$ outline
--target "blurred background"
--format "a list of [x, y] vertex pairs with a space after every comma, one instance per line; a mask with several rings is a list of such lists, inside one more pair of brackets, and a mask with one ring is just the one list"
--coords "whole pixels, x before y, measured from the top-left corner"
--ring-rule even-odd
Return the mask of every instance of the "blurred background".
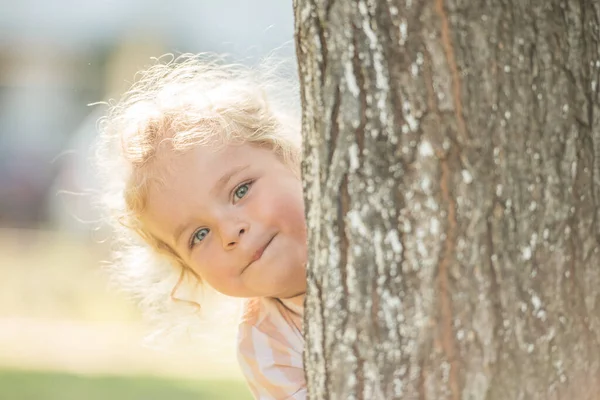
[[235, 361], [234, 344], [235, 324], [225, 324], [207, 334], [206, 340], [167, 349], [146, 346], [142, 340], [149, 332], [135, 307], [120, 293], [110, 288], [100, 265], [107, 259], [106, 232], [98, 229], [98, 214], [92, 206], [95, 181], [89, 162], [89, 152], [103, 108], [89, 104], [115, 98], [130, 85], [134, 72], [164, 53], [225, 52], [250, 65], [276, 49], [279, 56], [294, 57], [292, 0], [169, 0], [107, 0], [85, 1], [0, 0], [0, 400], [59, 399], [241, 399], [250, 398]]

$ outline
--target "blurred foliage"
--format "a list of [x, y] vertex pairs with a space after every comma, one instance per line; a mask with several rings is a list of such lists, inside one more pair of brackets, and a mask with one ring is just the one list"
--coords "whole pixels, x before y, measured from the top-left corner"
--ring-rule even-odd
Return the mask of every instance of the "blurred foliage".
[[[148, 347], [142, 338], [152, 332], [142, 319], [136, 307], [117, 290], [108, 289], [108, 277], [101, 261], [108, 259], [107, 248], [101, 244], [94, 244], [60, 231], [0, 229], [0, 371], [26, 370], [56, 371], [56, 373], [27, 373], [5, 372], [0, 378], [0, 400], [94, 398], [89, 396], [68, 396], [41, 397], [65, 390], [81, 394], [83, 390], [102, 394], [96, 398], [119, 399], [141, 398], [128, 393], [138, 393], [148, 380], [157, 381], [150, 393], [162, 393], [158, 386], [180, 393], [193, 393], [195, 398], [244, 398], [242, 397], [197, 397], [214, 386], [213, 380], [230, 379], [236, 383], [227, 386], [245, 388], [235, 357], [235, 332], [236, 320], [218, 327], [213, 325], [199, 339], [177, 342], [177, 346], [166, 346]], [[162, 376], [165, 381], [148, 378], [90, 378], [101, 374], [131, 376]], [[204, 380], [200, 386], [196, 385], [189, 388], [173, 383], [171, 379]], [[113, 387], [126, 394], [117, 396], [102, 392]], [[74, 372], [80, 375], [62, 375], [60, 371]], [[161, 398], [185, 399], [193, 397], [173, 396]], [[16, 383], [6, 384], [14, 378]]]
[[133, 303], [126, 301], [117, 290], [109, 289], [107, 273], [103, 270], [103, 260], [108, 259], [107, 250], [100, 244], [91, 243], [60, 231], [33, 229], [29, 230], [7, 229], [0, 229], [0, 315], [36, 318], [57, 318], [84, 321], [137, 321], [141, 318]]
[[176, 380], [146, 376], [91, 376], [52, 372], [5, 370], [0, 370], [0, 400], [103, 400], [107, 399], [116, 400], [200, 400], [204, 399], [217, 400], [235, 399], [242, 400], [252, 398], [244, 382], [237, 380], [206, 380], [190, 381]]

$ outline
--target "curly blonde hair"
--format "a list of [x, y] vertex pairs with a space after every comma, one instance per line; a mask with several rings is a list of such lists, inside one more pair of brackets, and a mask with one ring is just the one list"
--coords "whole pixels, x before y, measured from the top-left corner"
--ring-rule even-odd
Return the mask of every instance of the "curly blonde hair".
[[155, 64], [137, 74], [134, 85], [116, 102], [108, 102], [109, 109], [107, 115], [99, 121], [99, 135], [96, 150], [96, 163], [103, 182], [103, 206], [115, 231], [115, 247], [110, 270], [118, 285], [130, 293], [149, 317], [165, 326], [175, 327], [174, 319], [190, 313], [190, 304], [200, 305], [198, 289], [202, 289], [201, 280], [168, 245], [149, 233], [140, 222], [140, 216], [144, 209], [149, 185], [161, 182], [161, 173], [155, 165], [163, 151], [184, 152], [195, 146], [210, 144], [222, 145], [245, 143], [267, 146], [278, 154], [284, 162], [298, 174], [301, 156], [301, 141], [296, 80], [295, 75], [283, 75], [285, 62], [263, 62], [260, 67], [252, 68], [237, 64], [227, 64], [222, 56], [185, 54], [178, 57], [170, 55], [156, 59]]

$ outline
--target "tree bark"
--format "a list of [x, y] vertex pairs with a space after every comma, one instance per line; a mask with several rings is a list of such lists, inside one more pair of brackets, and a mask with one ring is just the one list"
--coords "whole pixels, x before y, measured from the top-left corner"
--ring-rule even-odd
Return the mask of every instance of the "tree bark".
[[598, 399], [600, 391], [600, 2], [593, 0], [374, 0], [334, 1], [294, 0], [296, 39], [303, 109], [304, 155], [303, 172], [310, 257], [305, 318], [305, 363], [310, 399]]

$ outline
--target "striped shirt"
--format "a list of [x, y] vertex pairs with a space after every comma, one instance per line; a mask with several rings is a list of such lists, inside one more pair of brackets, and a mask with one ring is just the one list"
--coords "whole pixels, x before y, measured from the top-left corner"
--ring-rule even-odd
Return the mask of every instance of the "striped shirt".
[[293, 299], [255, 298], [246, 301], [238, 332], [238, 360], [243, 373], [255, 398], [261, 400], [281, 400], [285, 399], [302, 400], [306, 399], [307, 395], [303, 366], [303, 353], [304, 343], [302, 322], [303, 316], [302, 296]]

